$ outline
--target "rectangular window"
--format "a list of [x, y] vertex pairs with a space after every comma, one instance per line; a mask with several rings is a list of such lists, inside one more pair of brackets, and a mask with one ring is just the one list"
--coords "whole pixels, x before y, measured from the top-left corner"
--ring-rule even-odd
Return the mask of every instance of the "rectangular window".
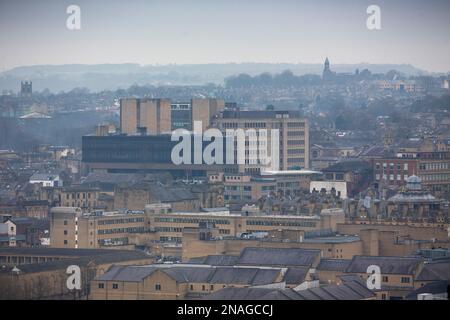
[[104, 289], [104, 283], [99, 283], [98, 286], [99, 289]]
[[410, 278], [408, 277], [402, 277], [401, 279], [401, 283], [410, 283]]
[[382, 279], [383, 282], [388, 282], [389, 281], [388, 276], [383, 276]]
[[117, 283], [113, 283], [112, 286], [113, 289], [118, 289], [118, 287], [119, 287]]
[[155, 283], [155, 291], [161, 291], [161, 284], [157, 283], [156, 285]]

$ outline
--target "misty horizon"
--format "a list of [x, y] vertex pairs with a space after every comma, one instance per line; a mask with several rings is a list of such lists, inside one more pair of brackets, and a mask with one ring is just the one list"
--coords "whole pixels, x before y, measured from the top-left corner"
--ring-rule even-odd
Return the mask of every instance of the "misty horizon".
[[[91, 2], [80, 0], [75, 3], [81, 9], [81, 30], [69, 31], [66, 27], [66, 8], [73, 3], [67, 1], [55, 2], [51, 1], [3, 0], [0, 4], [0, 43], [7, 44], [0, 54], [0, 71], [10, 70], [17, 66], [79, 64], [108, 64], [138, 63], [142, 65], [179, 65], [237, 63], [253, 62], [258, 63], [294, 63], [321, 64], [327, 55], [336, 64], [368, 63], [373, 64], [409, 64], [428, 72], [450, 72], [450, 62], [446, 54], [449, 50], [447, 22], [450, 16], [450, 2], [440, 0], [426, 1], [356, 1], [348, 0], [337, 3], [333, 1], [260, 1], [257, 6], [249, 2], [243, 3], [236, 1], [215, 1], [214, 5], [206, 1], [173, 1], [169, 3], [161, 1], [134, 1], [132, 7], [118, 1], [99, 1]], [[370, 4], [379, 5], [381, 12], [381, 30], [368, 30], [366, 26], [367, 15], [366, 10]]]

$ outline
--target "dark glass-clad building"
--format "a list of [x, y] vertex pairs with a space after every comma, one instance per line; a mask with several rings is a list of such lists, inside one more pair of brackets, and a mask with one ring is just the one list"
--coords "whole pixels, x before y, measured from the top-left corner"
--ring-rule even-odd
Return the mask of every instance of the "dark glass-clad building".
[[[221, 172], [235, 172], [238, 168], [233, 165], [225, 165], [187, 164], [176, 165], [172, 162], [171, 155], [172, 149], [179, 141], [171, 141], [171, 135], [137, 135], [133, 136], [127, 135], [120, 135], [100, 136], [90, 135], [82, 137], [82, 160], [89, 172], [96, 171], [100, 171], [112, 173], [130, 173], [143, 172], [147, 173], [158, 172], [168, 172], [175, 176], [183, 177], [190, 176], [204, 176], [208, 172], [220, 171]], [[193, 135], [191, 137], [192, 155], [194, 148]], [[203, 142], [203, 148], [210, 143], [208, 142]]]

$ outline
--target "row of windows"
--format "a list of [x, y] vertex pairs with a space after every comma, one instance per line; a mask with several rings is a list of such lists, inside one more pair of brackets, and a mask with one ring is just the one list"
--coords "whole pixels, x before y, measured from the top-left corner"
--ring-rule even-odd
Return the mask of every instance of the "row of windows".
[[165, 217], [157, 217], [156, 219], [155, 217], [155, 222], [174, 223], [186, 223], [197, 224], [200, 222], [208, 222], [216, 224], [229, 225], [231, 221], [224, 219], [207, 219], [189, 218], [185, 218]]
[[155, 231], [158, 232], [182, 232], [182, 228], [170, 227], [155, 227]]
[[287, 124], [288, 128], [304, 128], [305, 126], [305, 122], [288, 122]]
[[305, 141], [303, 140], [288, 140], [287, 143], [288, 146], [294, 146], [301, 145], [305, 145]]
[[256, 122], [254, 123], [245, 123], [245, 128], [264, 128], [266, 127], [266, 123], [264, 122]]
[[[161, 284], [157, 283], [156, 285], [155, 283], [155, 291], [161, 291], [162, 289], [162, 288]], [[116, 290], [119, 289], [119, 284], [117, 283], [113, 283], [112, 285], [112, 289]], [[99, 283], [98, 286], [99, 289], [105, 289], [105, 283]]]
[[303, 136], [305, 135], [305, 132], [303, 131], [288, 131], [287, 137], [288, 135], [288, 137]]
[[425, 181], [441, 181], [450, 180], [450, 173], [446, 173], [442, 174], [433, 174], [421, 175], [422, 180]]
[[424, 163], [420, 164], [420, 169], [423, 170], [449, 170], [450, 168], [450, 162], [440, 162], [436, 163]]
[[107, 234], [126, 233], [142, 233], [146, 230], [145, 229], [144, 227], [130, 227], [126, 228], [118, 228], [110, 229], [98, 230], [98, 234], [100, 235]]
[[118, 224], [131, 223], [135, 223], [144, 222], [144, 218], [143, 217], [139, 217], [139, 218], [134, 217], [132, 218], [126, 218], [116, 219], [104, 220], [100, 220], [98, 221], [98, 225], [103, 225]]
[[293, 221], [273, 220], [247, 220], [246, 223], [248, 225], [272, 226], [279, 226], [300, 227], [314, 227], [316, 226], [316, 222], [312, 221]]
[[287, 161], [289, 163], [296, 163], [301, 162], [299, 163], [304, 163], [304, 158], [288, 158]]
[[182, 238], [180, 237], [175, 237], [161, 236], [160, 239], [161, 242], [175, 242], [180, 243], [182, 242]]
[[240, 190], [247, 191], [251, 191], [252, 189], [252, 187], [250, 186], [225, 186], [225, 190], [228, 191], [242, 191]]
[[294, 154], [304, 154], [305, 152], [305, 150], [303, 149], [288, 149], [287, 152], [289, 155]]
[[[401, 277], [401, 283], [410, 283], [410, 277]], [[382, 281], [386, 283], [389, 282], [389, 277], [387, 276], [383, 276], [382, 279]]]
[[[391, 171], [394, 170], [395, 166], [397, 169], [397, 171], [399, 171], [403, 169], [404, 171], [408, 171], [408, 163], [396, 163], [398, 164], [393, 163], [389, 163], [389, 168]], [[381, 168], [381, 164], [377, 162], [375, 167], [377, 171], [378, 170]], [[387, 169], [388, 165], [388, 163], [382, 163], [383, 169]]]
[[[392, 181], [397, 180], [395, 181], [400, 181], [407, 180], [408, 176], [409, 175], [404, 175], [402, 179], [402, 175], [398, 174], [395, 176], [394, 174], [390, 174], [389, 176], [389, 180]], [[381, 175], [380, 174], [376, 174], [375, 177], [376, 180], [380, 180]], [[386, 174], [383, 175], [383, 180], [388, 180], [388, 175]]]
[[73, 199], [81, 199], [79, 198], [86, 199], [91, 199], [91, 193], [67, 193], [66, 195], [66, 199], [69, 200], [70, 198]]

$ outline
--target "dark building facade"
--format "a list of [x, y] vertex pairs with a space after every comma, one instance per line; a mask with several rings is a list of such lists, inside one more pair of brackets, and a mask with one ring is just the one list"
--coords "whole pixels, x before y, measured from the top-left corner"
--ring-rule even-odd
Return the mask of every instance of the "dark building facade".
[[[169, 172], [175, 177], [198, 176], [206, 176], [207, 172], [212, 172], [216, 171], [225, 172], [236, 172], [235, 165], [217, 164], [208, 165], [203, 162], [200, 164], [174, 164], [171, 158], [172, 149], [178, 144], [178, 141], [171, 141], [171, 135], [151, 135], [136, 136], [114, 135], [112, 136], [83, 136], [82, 141], [82, 160], [88, 172], [129, 173], [146, 173]], [[194, 155], [194, 136], [191, 134], [191, 154]], [[208, 142], [202, 142], [202, 150], [210, 143]], [[225, 143], [223, 143], [224, 147], [225, 153]]]

